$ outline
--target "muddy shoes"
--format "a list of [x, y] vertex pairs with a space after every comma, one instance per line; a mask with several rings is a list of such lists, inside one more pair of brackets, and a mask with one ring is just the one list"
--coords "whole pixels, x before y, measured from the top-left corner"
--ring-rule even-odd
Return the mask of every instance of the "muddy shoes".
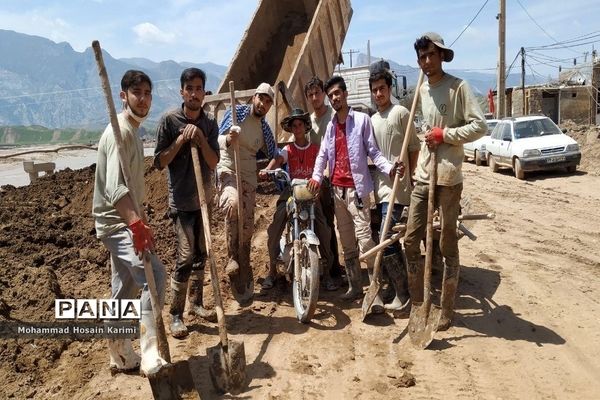
[[176, 338], [182, 338], [188, 335], [188, 331], [183, 321], [183, 314], [185, 306], [188, 282], [179, 282], [172, 278], [171, 283], [172, 298], [171, 302], [170, 313], [171, 322], [170, 325], [171, 335]]
[[441, 301], [441, 305], [442, 309], [441, 316], [438, 326], [438, 331], [442, 331], [446, 330], [450, 327], [454, 313], [454, 307], [459, 278], [459, 266], [453, 267], [446, 265], [444, 271]]
[[157, 329], [152, 310], [147, 311], [143, 310], [140, 322], [140, 342], [141, 358], [140, 373], [144, 376], [151, 376], [157, 373], [163, 365], [167, 365], [167, 363], [164, 359], [160, 357], [158, 349]]
[[363, 292], [361, 278], [361, 272], [359, 263], [358, 258], [351, 258], [345, 260], [346, 266], [346, 270], [348, 281], [349, 286], [348, 291], [339, 297], [345, 300], [354, 300], [362, 296]]
[[216, 322], [216, 314], [215, 310], [209, 310], [203, 307], [203, 301], [204, 273], [203, 268], [202, 270], [193, 270], [191, 274], [189, 286], [189, 301], [191, 305], [191, 308], [189, 312], [190, 315], [195, 315], [209, 322]]
[[111, 375], [120, 372], [130, 371], [138, 369], [140, 365], [140, 357], [133, 349], [130, 339], [108, 339], [108, 345], [110, 360], [110, 367]]
[[387, 271], [390, 278], [390, 282], [393, 287], [395, 292], [395, 296], [393, 300], [390, 304], [385, 304], [385, 309], [393, 312], [395, 317], [407, 316], [410, 308], [410, 297], [408, 289], [407, 276], [405, 267], [400, 253], [396, 253], [383, 257], [383, 266]]

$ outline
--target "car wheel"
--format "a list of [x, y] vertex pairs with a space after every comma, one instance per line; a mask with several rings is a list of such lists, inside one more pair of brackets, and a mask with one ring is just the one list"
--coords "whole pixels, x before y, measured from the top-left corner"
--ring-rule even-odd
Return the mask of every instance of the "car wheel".
[[566, 167], [566, 171], [569, 173], [575, 173], [577, 169], [577, 166], [575, 165], [571, 165], [573, 166], [568, 166]]
[[521, 180], [525, 179], [525, 173], [522, 168], [521, 161], [517, 158], [515, 158], [514, 163], [514, 167], [513, 167], [516, 178]]
[[482, 161], [480, 153], [476, 150], [474, 150], [474, 157], [475, 165], [480, 166], [482, 165]]
[[488, 156], [488, 164], [492, 172], [498, 172], [499, 169], [497, 164], [496, 163], [492, 154], [490, 153]]

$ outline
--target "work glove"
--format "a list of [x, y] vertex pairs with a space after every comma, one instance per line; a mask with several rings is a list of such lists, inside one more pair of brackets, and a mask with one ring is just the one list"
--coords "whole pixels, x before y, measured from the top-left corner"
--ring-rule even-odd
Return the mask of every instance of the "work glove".
[[141, 219], [137, 219], [130, 224], [129, 227], [132, 232], [134, 249], [136, 255], [141, 256], [144, 251], [154, 249], [154, 240], [152, 232], [149, 226], [146, 225]]
[[315, 194], [319, 193], [320, 189], [320, 185], [321, 186], [319, 182], [312, 178], [311, 177], [308, 181], [307, 186], [308, 190], [312, 193]]
[[429, 148], [434, 148], [438, 146], [439, 144], [443, 143], [443, 129], [439, 127], [433, 127], [425, 136], [426, 143]]

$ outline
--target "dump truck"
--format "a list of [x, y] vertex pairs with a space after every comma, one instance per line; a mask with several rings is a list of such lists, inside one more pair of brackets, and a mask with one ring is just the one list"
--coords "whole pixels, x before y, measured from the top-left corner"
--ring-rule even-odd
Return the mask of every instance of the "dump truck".
[[229, 93], [229, 81], [234, 81], [236, 92], [236, 101], [241, 104], [249, 103], [257, 86], [262, 82], [266, 82], [274, 86], [275, 97], [273, 106], [267, 115], [267, 120], [273, 129], [276, 140], [280, 145], [294, 140], [291, 134], [282, 130], [279, 122], [288, 115], [292, 108], [297, 107], [310, 111], [304, 93], [304, 85], [315, 75], [326, 81], [332, 74], [340, 59], [342, 46], [348, 29], [352, 15], [350, 0], [260, 0], [256, 10], [222, 81], [215, 94], [206, 96], [204, 102], [204, 109], [214, 114], [219, 122], [226, 108], [230, 106]]
[[370, 115], [374, 114], [377, 110], [370, 92], [369, 83], [369, 78], [372, 71], [379, 68], [386, 68], [392, 75], [392, 91], [391, 100], [393, 104], [399, 104], [400, 100], [407, 95], [407, 83], [406, 76], [396, 74], [390, 67], [389, 63], [383, 60], [379, 60], [369, 65], [359, 66], [350, 68], [340, 69], [334, 73], [343, 77], [345, 81], [348, 91], [348, 105], [355, 110], [364, 112]]

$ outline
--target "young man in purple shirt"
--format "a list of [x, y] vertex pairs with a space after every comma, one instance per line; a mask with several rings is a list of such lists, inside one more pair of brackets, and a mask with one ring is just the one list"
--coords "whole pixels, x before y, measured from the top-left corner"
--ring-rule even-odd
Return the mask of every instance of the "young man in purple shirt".
[[[361, 282], [360, 265], [358, 260], [359, 250], [363, 253], [373, 248], [375, 244], [371, 237], [370, 217], [371, 197], [374, 187], [368, 168], [369, 157], [378, 170], [393, 177], [396, 169], [382, 154], [376, 142], [371, 121], [368, 115], [351, 109], [347, 102], [348, 93], [345, 82], [341, 76], [334, 76], [325, 83], [325, 91], [336, 114], [328, 124], [308, 187], [315, 193], [319, 190], [324, 170], [327, 164], [331, 175], [331, 182], [333, 190], [337, 232], [342, 245], [348, 279], [349, 289], [341, 298], [353, 300], [363, 294]], [[374, 302], [373, 313], [383, 312], [382, 300], [378, 297]], [[374, 259], [366, 261], [370, 277], [373, 269]]]

